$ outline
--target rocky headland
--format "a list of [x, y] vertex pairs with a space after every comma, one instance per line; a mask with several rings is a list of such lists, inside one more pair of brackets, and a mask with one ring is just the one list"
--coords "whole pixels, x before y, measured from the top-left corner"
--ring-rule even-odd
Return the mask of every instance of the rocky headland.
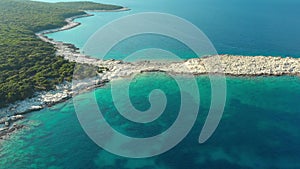
[[[89, 14], [78, 16], [66, 19], [67, 25], [58, 29], [48, 30], [35, 34], [42, 40], [55, 46], [57, 50], [56, 54], [63, 57], [67, 60], [81, 64], [90, 65], [101, 69], [101, 71], [97, 71], [97, 76], [92, 83], [77, 83], [73, 85], [69, 82], [65, 82], [62, 84], [57, 86], [55, 90], [44, 92], [39, 92], [35, 94], [35, 97], [14, 103], [5, 108], [0, 109], [0, 139], [5, 137], [10, 133], [24, 126], [13, 123], [24, 118], [23, 114], [41, 109], [67, 100], [78, 93], [101, 86], [110, 81], [115, 79], [133, 76], [140, 73], [149, 72], [164, 72], [174, 74], [205, 75], [206, 74], [218, 74], [234, 76], [280, 76], [284, 75], [295, 76], [300, 76], [300, 59], [288, 57], [288, 58], [268, 56], [243, 56], [221, 55], [208, 56], [204, 57], [185, 60], [181, 60], [174, 62], [169, 61], [165, 62], [153, 61], [126, 62], [117, 60], [101, 60], [82, 54], [74, 45], [56, 41], [47, 37], [47, 34], [59, 31], [67, 30], [79, 25], [81, 23], [74, 22], [74, 18], [92, 16]], [[123, 10], [128, 10], [124, 8]]]

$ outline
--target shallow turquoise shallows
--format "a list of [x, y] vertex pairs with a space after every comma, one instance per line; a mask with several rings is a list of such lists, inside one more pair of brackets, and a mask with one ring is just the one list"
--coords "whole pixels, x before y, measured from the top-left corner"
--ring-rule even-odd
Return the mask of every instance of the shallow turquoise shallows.
[[[300, 103], [300, 77], [263, 77], [243, 78], [227, 77], [227, 100], [223, 117], [216, 131], [210, 139], [204, 144], [199, 144], [198, 139], [210, 106], [210, 85], [208, 77], [200, 75], [197, 79], [201, 96], [201, 102], [199, 114], [196, 123], [187, 137], [173, 149], [161, 155], [145, 159], [128, 159], [111, 154], [96, 145], [84, 132], [77, 118], [72, 100], [29, 114], [24, 123], [29, 124], [29, 128], [17, 134], [0, 146], [0, 169], [17, 168], [88, 169], [92, 168], [109, 169], [242, 169], [295, 169], [300, 168]], [[247, 55], [275, 55], [300, 57], [299, 45], [300, 39], [299, 1], [295, 0], [247, 0], [243, 1], [237, 0], [192, 0], [188, 1], [172, 0], [104, 0], [100, 2], [119, 4], [130, 7], [131, 11], [116, 13], [97, 13], [92, 17], [77, 19], [82, 25], [71, 30], [55, 33], [48, 36], [54, 39], [72, 43], [81, 48], [89, 37], [100, 27], [115, 19], [130, 14], [147, 11], [165, 12], [177, 15], [186, 19], [196, 25], [206, 33], [220, 53]], [[110, 84], [91, 92], [76, 96], [86, 107], [86, 116], [92, 109], [89, 100], [89, 96], [96, 96], [98, 104], [107, 120], [115, 130], [130, 136], [141, 137], [149, 137], [163, 132], [173, 123], [177, 116], [180, 104], [180, 93], [175, 81], [165, 74], [159, 73], [149, 73], [136, 76], [130, 87], [130, 94], [133, 105], [139, 110], [143, 111], [149, 108], [148, 94], [154, 89], [158, 88], [164, 91], [168, 99], [168, 103], [164, 114], [154, 122], [144, 125], [128, 122], [118, 113], [111, 98]], [[125, 56], [127, 47], [121, 45], [110, 57], [120, 59]], [[169, 49], [183, 54], [188, 57], [194, 57], [174, 43], [175, 49]], [[122, 79], [120, 85], [128, 79]], [[159, 38], [153, 40], [156, 44]]]
[[[0, 154], [1, 159], [0, 164], [1, 168], [107, 168], [135, 168], [170, 168], [179, 169], [193, 168], [197, 169], [204, 168], [232, 169], [237, 168], [287, 168], [300, 168], [300, 130], [299, 126], [300, 114], [300, 107], [298, 103], [300, 94], [300, 79], [295, 77], [243, 78], [227, 78], [228, 94], [226, 108], [221, 122], [216, 132], [205, 144], [198, 144], [198, 137], [209, 108], [210, 100], [210, 88], [209, 79], [204, 76], [197, 79], [201, 95], [201, 104], [198, 119], [190, 133], [182, 142], [173, 149], [162, 155], [146, 159], [129, 159], [110, 154], [99, 147], [88, 138], [79, 124], [73, 105], [71, 101], [30, 114], [28, 119], [31, 129], [18, 134], [4, 144], [1, 149]], [[147, 96], [152, 89], [161, 89], [167, 94], [168, 104], [163, 116], [156, 121], [147, 125], [138, 125], [125, 120], [116, 110], [111, 98], [110, 85], [96, 90], [95, 95], [106, 119], [116, 130], [129, 136], [142, 137], [148, 137], [163, 132], [172, 124], [177, 116], [180, 104], [180, 97], [177, 85], [168, 75], [153, 73], [136, 76], [130, 87], [130, 93], [133, 105], [140, 110], [145, 110], [150, 107]], [[76, 97], [79, 97], [86, 106], [86, 114], [88, 117], [92, 106], [87, 99], [94, 94], [87, 93]]]

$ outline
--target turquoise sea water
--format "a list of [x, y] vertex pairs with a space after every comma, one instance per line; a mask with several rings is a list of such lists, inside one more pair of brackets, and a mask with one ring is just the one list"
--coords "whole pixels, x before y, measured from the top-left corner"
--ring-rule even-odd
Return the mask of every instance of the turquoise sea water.
[[[242, 168], [281, 169], [295, 169], [300, 168], [300, 129], [299, 125], [300, 115], [300, 106], [298, 102], [300, 95], [300, 79], [296, 77], [267, 77], [243, 78], [227, 77], [227, 99], [224, 114], [220, 124], [213, 136], [204, 144], [198, 144], [198, 138], [210, 105], [210, 85], [208, 77], [200, 75], [197, 79], [201, 96], [201, 102], [199, 114], [196, 123], [187, 137], [173, 149], [159, 156], [143, 159], [130, 159], [117, 156], [106, 152], [89, 139], [79, 124], [73, 105], [72, 100], [28, 115], [25, 123], [29, 124], [30, 128], [17, 134], [10, 140], [0, 145], [0, 168], [65, 168], [138, 169], [236, 169]], [[139, 0], [105, 0], [100, 2], [119, 4], [132, 8], [134, 10], [120, 13], [95, 13], [94, 17], [76, 19], [83, 24], [75, 29], [48, 35], [55, 39], [73, 43], [81, 48], [90, 35], [100, 27], [112, 20], [128, 14], [139, 12], [150, 11], [166, 12], [178, 15], [192, 22], [205, 32], [216, 47], [219, 53], [223, 53], [247, 55], [291, 55], [296, 57], [300, 56], [298, 48], [300, 40], [299, 10], [297, 10], [298, 1], [269, 0], [257, 1], [243, 1], [235, 0], [223, 1], [219, 0], [183, 1], [155, 0], [151, 1]], [[174, 121], [177, 115], [180, 103], [180, 97], [179, 90], [175, 82], [166, 75], [159, 73], [140, 74], [131, 84], [130, 93], [132, 104], [139, 110], [145, 110], [149, 108], [148, 95], [151, 90], [159, 88], [165, 92], [168, 98], [167, 108], [162, 117], [153, 123], [143, 126], [130, 123], [122, 118], [115, 108], [111, 97], [110, 84], [91, 92], [77, 96], [86, 106], [87, 117], [91, 106], [89, 101], [90, 97], [95, 95], [107, 121], [118, 131], [131, 136], [146, 137], [157, 134], [167, 129]], [[181, 48], [173, 51], [182, 52], [188, 52]], [[123, 54], [120, 49], [115, 54]]]
[[[77, 120], [72, 101], [64, 103], [30, 114], [28, 119], [32, 129], [18, 134], [10, 141], [4, 143], [1, 148], [0, 155], [1, 159], [0, 164], [1, 168], [116, 168], [121, 169], [126, 168], [145, 169], [156, 168], [193, 169], [206, 168], [210, 169], [259, 168], [299, 168], [300, 146], [300, 130], [299, 125], [300, 115], [298, 102], [300, 94], [300, 78], [276, 77], [265, 78], [261, 77], [248, 79], [244, 78], [228, 78], [228, 93], [227, 102], [223, 118], [217, 130], [209, 141], [204, 144], [198, 144], [198, 137], [209, 107], [210, 99], [210, 85], [207, 77], [203, 76], [197, 78], [201, 95], [201, 104], [197, 122], [187, 137], [171, 151], [155, 157], [144, 159], [130, 159], [113, 155], [100, 148], [87, 137]], [[156, 73], [139, 75], [131, 85], [131, 93], [133, 105], [142, 110], [149, 107], [147, 95], [152, 89], [161, 88], [169, 98], [168, 106], [165, 112], [166, 116], [147, 126], [137, 126], [125, 122], [113, 107], [110, 91], [110, 84], [95, 91], [99, 105], [104, 112], [104, 116], [115, 129], [127, 135], [145, 137], [159, 133], [167, 128], [174, 120], [177, 114], [180, 95], [175, 82], [165, 75]], [[91, 106], [87, 100], [92, 94], [87, 93], [78, 96], [86, 106], [86, 113], [88, 117]]]

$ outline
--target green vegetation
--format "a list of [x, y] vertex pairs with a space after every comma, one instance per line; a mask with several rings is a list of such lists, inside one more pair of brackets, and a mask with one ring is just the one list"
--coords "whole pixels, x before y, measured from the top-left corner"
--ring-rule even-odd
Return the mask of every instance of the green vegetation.
[[94, 66], [86, 64], [78, 64], [75, 66], [73, 80], [77, 80], [81, 81], [87, 78], [92, 78], [97, 76], [97, 72], [98, 68]]
[[84, 14], [83, 10], [104, 10], [117, 9], [121, 8], [120, 6], [106, 5], [89, 2], [55, 3], [46, 3], [23, 0], [0, 0], [0, 108], [10, 103], [33, 96], [34, 92], [42, 90], [48, 90], [53, 89], [54, 86], [66, 80], [70, 81], [72, 77], [74, 66], [75, 64], [64, 60], [62, 57], [55, 56], [55, 50], [54, 46], [42, 41], [36, 37], [35, 32], [60, 27], [66, 24], [64, 19], [72, 16]]

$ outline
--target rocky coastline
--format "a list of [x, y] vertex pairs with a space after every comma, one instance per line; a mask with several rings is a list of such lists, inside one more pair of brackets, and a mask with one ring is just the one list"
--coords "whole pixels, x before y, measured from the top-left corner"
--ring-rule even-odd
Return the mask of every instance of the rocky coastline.
[[[103, 86], [107, 82], [120, 78], [133, 76], [140, 73], [149, 72], [164, 72], [174, 74], [189, 74], [193, 75], [220, 74], [234, 76], [280, 76], [284, 75], [295, 76], [300, 76], [300, 59], [287, 57], [287, 58], [268, 56], [238, 56], [226, 55], [210, 56], [173, 62], [142, 61], [138, 62], [127, 62], [116, 60], [101, 60], [82, 54], [74, 45], [56, 41], [47, 37], [47, 34], [71, 29], [81, 24], [73, 21], [77, 18], [92, 16], [91, 14], [86, 14], [66, 19], [67, 25], [61, 28], [43, 31], [35, 34], [40, 39], [55, 46], [57, 51], [56, 54], [63, 57], [67, 60], [73, 62], [90, 65], [100, 68], [106, 68], [102, 71], [97, 73], [97, 79], [91, 83], [80, 83], [73, 85], [69, 82], [65, 82], [62, 84], [56, 86], [56, 90], [36, 93], [34, 97], [12, 104], [5, 108], [0, 109], [0, 140], [5, 138], [12, 132], [24, 127], [15, 123], [16, 121], [24, 119], [26, 113], [39, 110], [67, 100], [80, 92]], [[127, 8], [122, 8], [123, 11], [128, 10]]]
[[132, 10], [130, 8], [124, 7], [123, 8], [112, 10], [83, 10], [86, 12], [122, 12]]

